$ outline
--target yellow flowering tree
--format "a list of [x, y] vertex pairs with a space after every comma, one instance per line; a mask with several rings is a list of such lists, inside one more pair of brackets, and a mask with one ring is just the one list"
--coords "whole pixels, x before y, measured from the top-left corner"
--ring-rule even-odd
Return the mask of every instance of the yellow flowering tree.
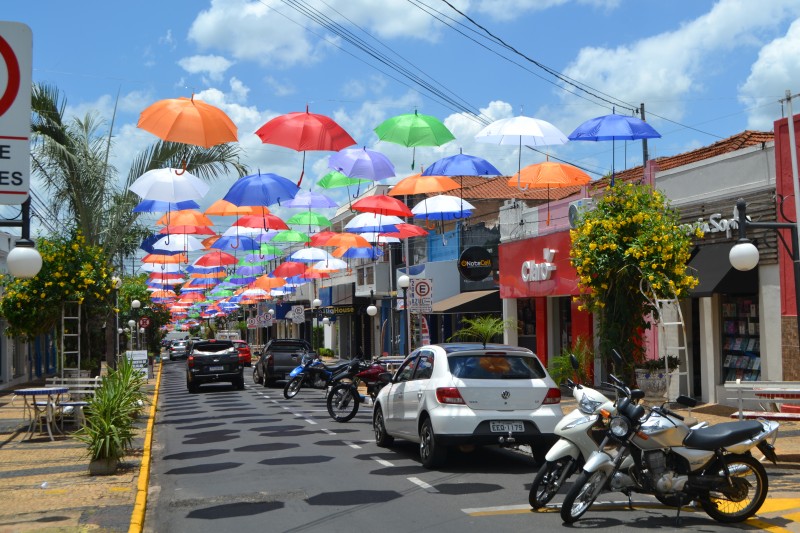
[[649, 327], [646, 317], [652, 309], [652, 302], [640, 291], [653, 292], [659, 298], [682, 298], [698, 283], [697, 279], [687, 273], [687, 264], [692, 246], [692, 236], [679, 227], [678, 215], [661, 192], [649, 186], [627, 183], [609, 187], [594, 209], [585, 213], [576, 228], [570, 232], [572, 244], [570, 257], [579, 277], [581, 308], [593, 313], [598, 323], [600, 353], [607, 358], [615, 347], [626, 359], [629, 367], [624, 370], [630, 374], [633, 365], [643, 359], [642, 332]]
[[[81, 233], [70, 237], [38, 240], [37, 247], [43, 259], [42, 270], [33, 279], [16, 279], [5, 275], [2, 280], [3, 293], [0, 299], [0, 312], [8, 323], [7, 333], [12, 336], [32, 338], [52, 330], [60, 320], [63, 302], [77, 301], [82, 304], [82, 326], [85, 331], [92, 331], [92, 324], [105, 315], [112, 303], [110, 294], [113, 288], [107, 258], [99, 246], [88, 245]], [[81, 344], [91, 354], [92, 341], [91, 336]]]

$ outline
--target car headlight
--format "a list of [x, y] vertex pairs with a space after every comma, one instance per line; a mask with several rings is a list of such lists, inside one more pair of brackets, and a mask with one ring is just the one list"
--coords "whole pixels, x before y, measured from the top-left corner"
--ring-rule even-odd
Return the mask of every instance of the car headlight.
[[593, 414], [599, 406], [603, 404], [603, 402], [594, 400], [591, 399], [588, 394], [583, 394], [578, 403], [578, 408], [582, 413], [587, 414]]
[[630, 429], [630, 423], [625, 417], [616, 416], [611, 419], [609, 426], [611, 433], [616, 437], [620, 438], [624, 437], [629, 433]]

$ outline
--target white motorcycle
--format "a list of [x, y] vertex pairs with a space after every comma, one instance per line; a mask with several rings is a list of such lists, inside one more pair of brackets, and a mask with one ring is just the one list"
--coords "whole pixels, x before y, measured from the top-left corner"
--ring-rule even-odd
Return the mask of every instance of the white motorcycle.
[[[624, 397], [617, 404], [616, 414], [610, 417], [608, 433], [598, 449], [591, 454], [574, 484], [567, 494], [561, 508], [561, 517], [565, 523], [573, 523], [581, 517], [604, 490], [621, 491], [629, 496], [633, 492], [652, 494], [662, 501], [674, 501], [677, 508], [676, 521], [680, 521], [680, 505], [696, 500], [711, 518], [724, 523], [742, 522], [757, 513], [768, 493], [768, 478], [763, 465], [751, 455], [750, 450], [755, 446], [772, 462], [778, 461], [769, 437], [774, 441], [778, 426], [776, 422], [764, 420], [720, 423], [712, 426], [690, 429], [683, 422], [683, 417], [664, 406], [647, 408], [632, 401], [631, 389], [611, 374], [614, 388]], [[616, 444], [616, 452], [609, 447]]]

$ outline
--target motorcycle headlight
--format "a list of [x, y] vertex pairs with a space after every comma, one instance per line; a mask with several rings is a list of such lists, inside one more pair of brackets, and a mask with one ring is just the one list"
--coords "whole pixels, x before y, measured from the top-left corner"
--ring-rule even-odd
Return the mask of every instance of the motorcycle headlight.
[[614, 436], [620, 438], [625, 437], [629, 433], [630, 429], [630, 422], [626, 418], [617, 416], [612, 418], [609, 425], [609, 429]]
[[578, 402], [578, 408], [582, 413], [587, 414], [593, 414], [596, 410], [604, 402], [597, 401], [590, 398], [588, 394], [584, 394]]

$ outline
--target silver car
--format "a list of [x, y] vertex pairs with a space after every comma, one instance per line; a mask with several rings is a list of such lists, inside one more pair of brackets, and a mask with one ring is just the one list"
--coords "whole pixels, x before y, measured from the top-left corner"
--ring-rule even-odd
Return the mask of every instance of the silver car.
[[170, 346], [169, 351], [169, 357], [171, 360], [180, 359], [186, 359], [188, 355], [188, 340], [174, 340]]
[[529, 443], [535, 457], [542, 459], [556, 439], [554, 432], [556, 424], [562, 417], [560, 390], [534, 353], [527, 349], [508, 345], [473, 343], [453, 343], [424, 346], [410, 354], [399, 368], [388, 385], [381, 390], [376, 399], [373, 415], [373, 424], [377, 445], [385, 447], [390, 446], [396, 437], [418, 442], [423, 467], [433, 468], [443, 463], [450, 446], [490, 445], [511, 446]]

